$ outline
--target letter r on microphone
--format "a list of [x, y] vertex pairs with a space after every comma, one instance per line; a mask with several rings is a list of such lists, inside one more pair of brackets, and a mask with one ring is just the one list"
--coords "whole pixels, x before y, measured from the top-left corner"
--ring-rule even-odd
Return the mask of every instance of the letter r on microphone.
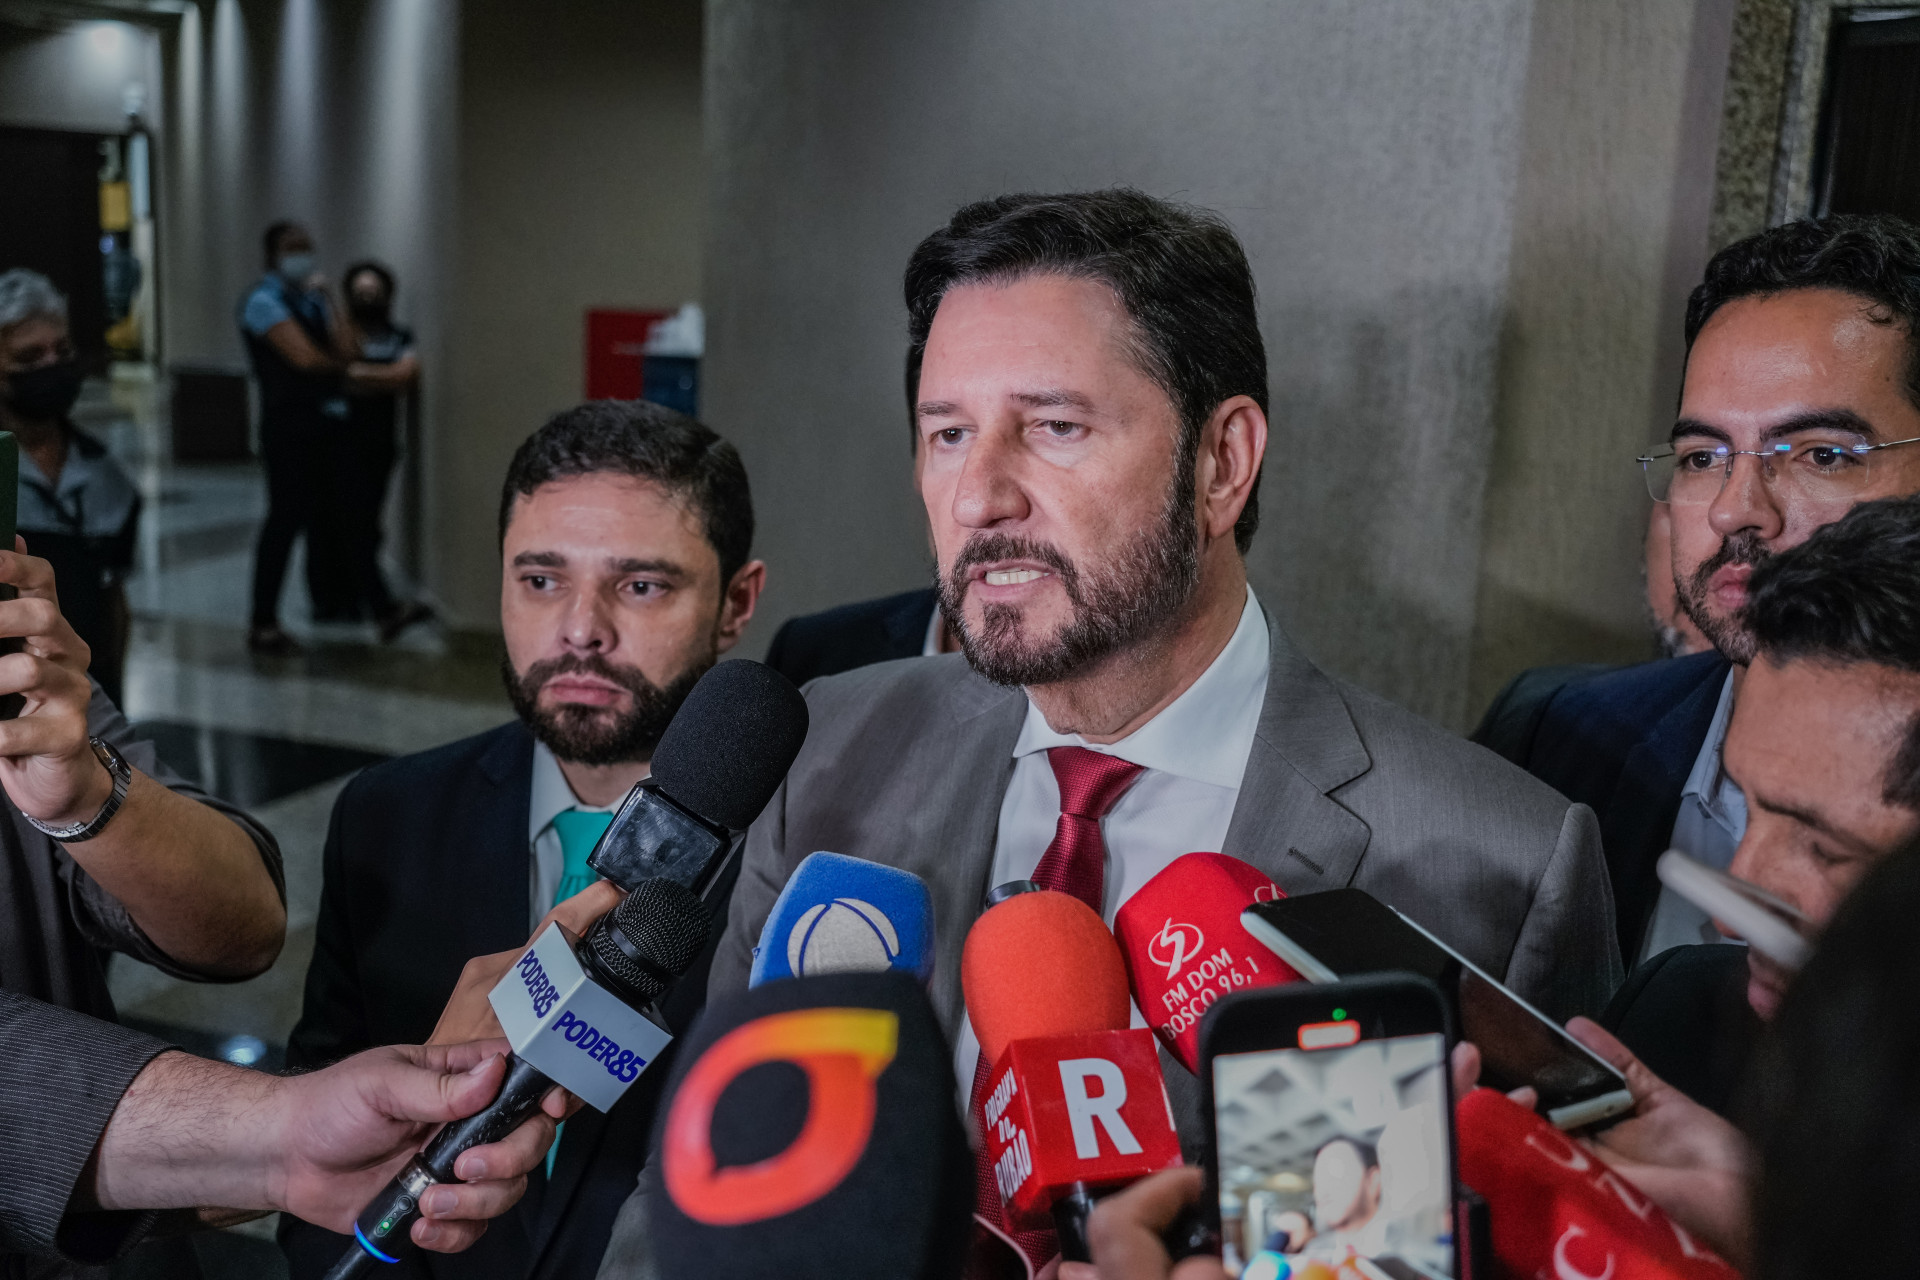
[[994, 1070], [984, 1142], [1011, 1223], [1018, 1227], [1047, 1225], [1052, 1204], [1074, 1183], [1098, 1190], [1121, 1185], [1181, 1161], [1180, 1148], [1160, 1071], [1156, 1040], [1145, 1028], [1016, 1040], [1007, 1046]]

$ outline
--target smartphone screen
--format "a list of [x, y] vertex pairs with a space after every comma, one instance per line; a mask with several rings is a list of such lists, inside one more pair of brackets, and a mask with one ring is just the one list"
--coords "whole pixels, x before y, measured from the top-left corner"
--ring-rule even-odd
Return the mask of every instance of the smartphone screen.
[[1355, 1275], [1451, 1277], [1454, 1273], [1453, 1206], [1446, 1037], [1439, 1032], [1361, 1039], [1358, 1020], [1299, 1025], [1296, 1046], [1217, 1054], [1210, 1059], [1222, 1252], [1228, 1275], [1250, 1280], [1343, 1280]]
[[1481, 1083], [1503, 1091], [1530, 1085], [1539, 1093], [1541, 1113], [1561, 1128], [1575, 1128], [1625, 1111], [1633, 1105], [1623, 1077], [1552, 1022], [1410, 920], [1358, 889], [1341, 889], [1256, 905], [1242, 918], [1247, 927], [1311, 981], [1325, 982], [1373, 973], [1406, 971], [1431, 980], [1453, 1001], [1462, 1037], [1478, 1045], [1483, 1059]]

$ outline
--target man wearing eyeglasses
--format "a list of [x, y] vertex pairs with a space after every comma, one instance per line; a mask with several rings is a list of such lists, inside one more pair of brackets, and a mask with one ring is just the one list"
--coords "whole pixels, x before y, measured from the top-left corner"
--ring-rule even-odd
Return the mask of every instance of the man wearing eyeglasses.
[[[1688, 303], [1688, 358], [1679, 411], [1669, 442], [1640, 459], [1651, 496], [1671, 513], [1673, 576], [1682, 610], [1717, 646], [1711, 652], [1636, 666], [1567, 684], [1548, 696], [1532, 736], [1504, 748], [1510, 758], [1599, 815], [1613, 885], [1623, 956], [1643, 962], [1614, 1003], [1613, 1014], [1662, 1003], [1662, 992], [1690, 992], [1668, 1021], [1707, 1016], [1719, 1003], [1744, 1016], [1745, 965], [1740, 954], [1688, 945], [1719, 941], [1707, 916], [1660, 886], [1654, 863], [1669, 846], [1725, 870], [1747, 827], [1746, 798], [1721, 765], [1722, 746], [1755, 644], [1743, 613], [1754, 569], [1869, 499], [1920, 492], [1920, 231], [1897, 218], [1835, 216], [1771, 229], [1716, 253]], [[1718, 1095], [1727, 1081], [1700, 1080], [1700, 1092]]]

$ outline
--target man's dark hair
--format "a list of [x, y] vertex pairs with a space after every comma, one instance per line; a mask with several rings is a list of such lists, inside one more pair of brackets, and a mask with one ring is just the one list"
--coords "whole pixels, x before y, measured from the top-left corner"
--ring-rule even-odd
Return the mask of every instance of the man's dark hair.
[[[1211, 212], [1122, 188], [1069, 194], [1012, 194], [967, 205], [915, 249], [904, 276], [910, 341], [906, 381], [914, 398], [928, 335], [941, 299], [954, 286], [982, 282], [1002, 283], [1045, 272], [1104, 283], [1115, 291], [1132, 323], [1138, 364], [1172, 399], [1182, 423], [1175, 480], [1191, 491], [1201, 431], [1217, 406], [1243, 393], [1265, 410], [1268, 404], [1266, 355], [1255, 308], [1255, 285], [1243, 248], [1227, 224]], [[1258, 476], [1235, 528], [1236, 546], [1245, 553], [1258, 527]]]
[[[1838, 664], [1870, 663], [1920, 675], [1920, 495], [1862, 503], [1797, 546], [1766, 559], [1753, 572], [1745, 618], [1758, 654], [1777, 664], [1802, 659]], [[1920, 812], [1920, 714], [1916, 714], [1901, 748], [1885, 773], [1883, 801]]]
[[285, 235], [293, 230], [302, 229], [302, 224], [296, 221], [283, 219], [275, 221], [266, 228], [263, 238], [265, 265], [270, 271], [276, 264], [276, 258], [280, 242]]
[[[1749, 1072], [1751, 1124], [1760, 1159], [1752, 1213], [1754, 1280], [1795, 1280], [1835, 1274], [1879, 1280], [1910, 1276], [1920, 1249], [1920, 1134], [1920, 1018], [1915, 1014], [1914, 993], [1920, 982], [1920, 950], [1912, 945], [1913, 920], [1920, 914], [1920, 848], [1909, 846], [1873, 867], [1842, 903], [1803, 970], [1795, 977]], [[1836, 1268], [1836, 1248], [1872, 1241]]]
[[356, 262], [347, 267], [340, 278], [344, 290], [350, 291], [354, 278], [364, 273], [371, 273], [380, 281], [384, 296], [389, 303], [393, 302], [396, 291], [396, 280], [391, 270], [382, 263], [369, 259]]
[[692, 504], [719, 559], [722, 591], [750, 554], [755, 523], [747, 475], [734, 446], [693, 418], [652, 402], [602, 400], [583, 403], [553, 416], [519, 447], [508, 468], [499, 511], [499, 536], [503, 543], [515, 500], [546, 483], [576, 476], [611, 473], [647, 480]]
[[1920, 228], [1898, 217], [1884, 214], [1838, 215], [1799, 221], [1772, 228], [1722, 248], [1708, 263], [1703, 281], [1689, 296], [1684, 337], [1689, 353], [1701, 329], [1722, 306], [1745, 297], [1765, 297], [1800, 289], [1831, 289], [1855, 295], [1870, 306], [1868, 313], [1876, 323], [1902, 326], [1909, 347], [1905, 381], [1908, 398], [1920, 406]]

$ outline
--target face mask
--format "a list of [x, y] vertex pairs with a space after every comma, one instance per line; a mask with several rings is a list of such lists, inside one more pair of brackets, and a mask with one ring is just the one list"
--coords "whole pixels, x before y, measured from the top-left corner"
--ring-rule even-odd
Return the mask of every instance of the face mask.
[[78, 361], [70, 358], [54, 364], [12, 374], [7, 379], [7, 404], [17, 416], [30, 422], [42, 422], [63, 418], [73, 406], [81, 390], [84, 374]]
[[380, 328], [386, 325], [389, 313], [388, 305], [384, 302], [354, 299], [349, 302], [349, 310], [353, 319], [363, 327]]
[[290, 283], [299, 284], [304, 283], [315, 271], [315, 256], [309, 253], [294, 253], [281, 256], [278, 260], [277, 269], [279, 274]]

